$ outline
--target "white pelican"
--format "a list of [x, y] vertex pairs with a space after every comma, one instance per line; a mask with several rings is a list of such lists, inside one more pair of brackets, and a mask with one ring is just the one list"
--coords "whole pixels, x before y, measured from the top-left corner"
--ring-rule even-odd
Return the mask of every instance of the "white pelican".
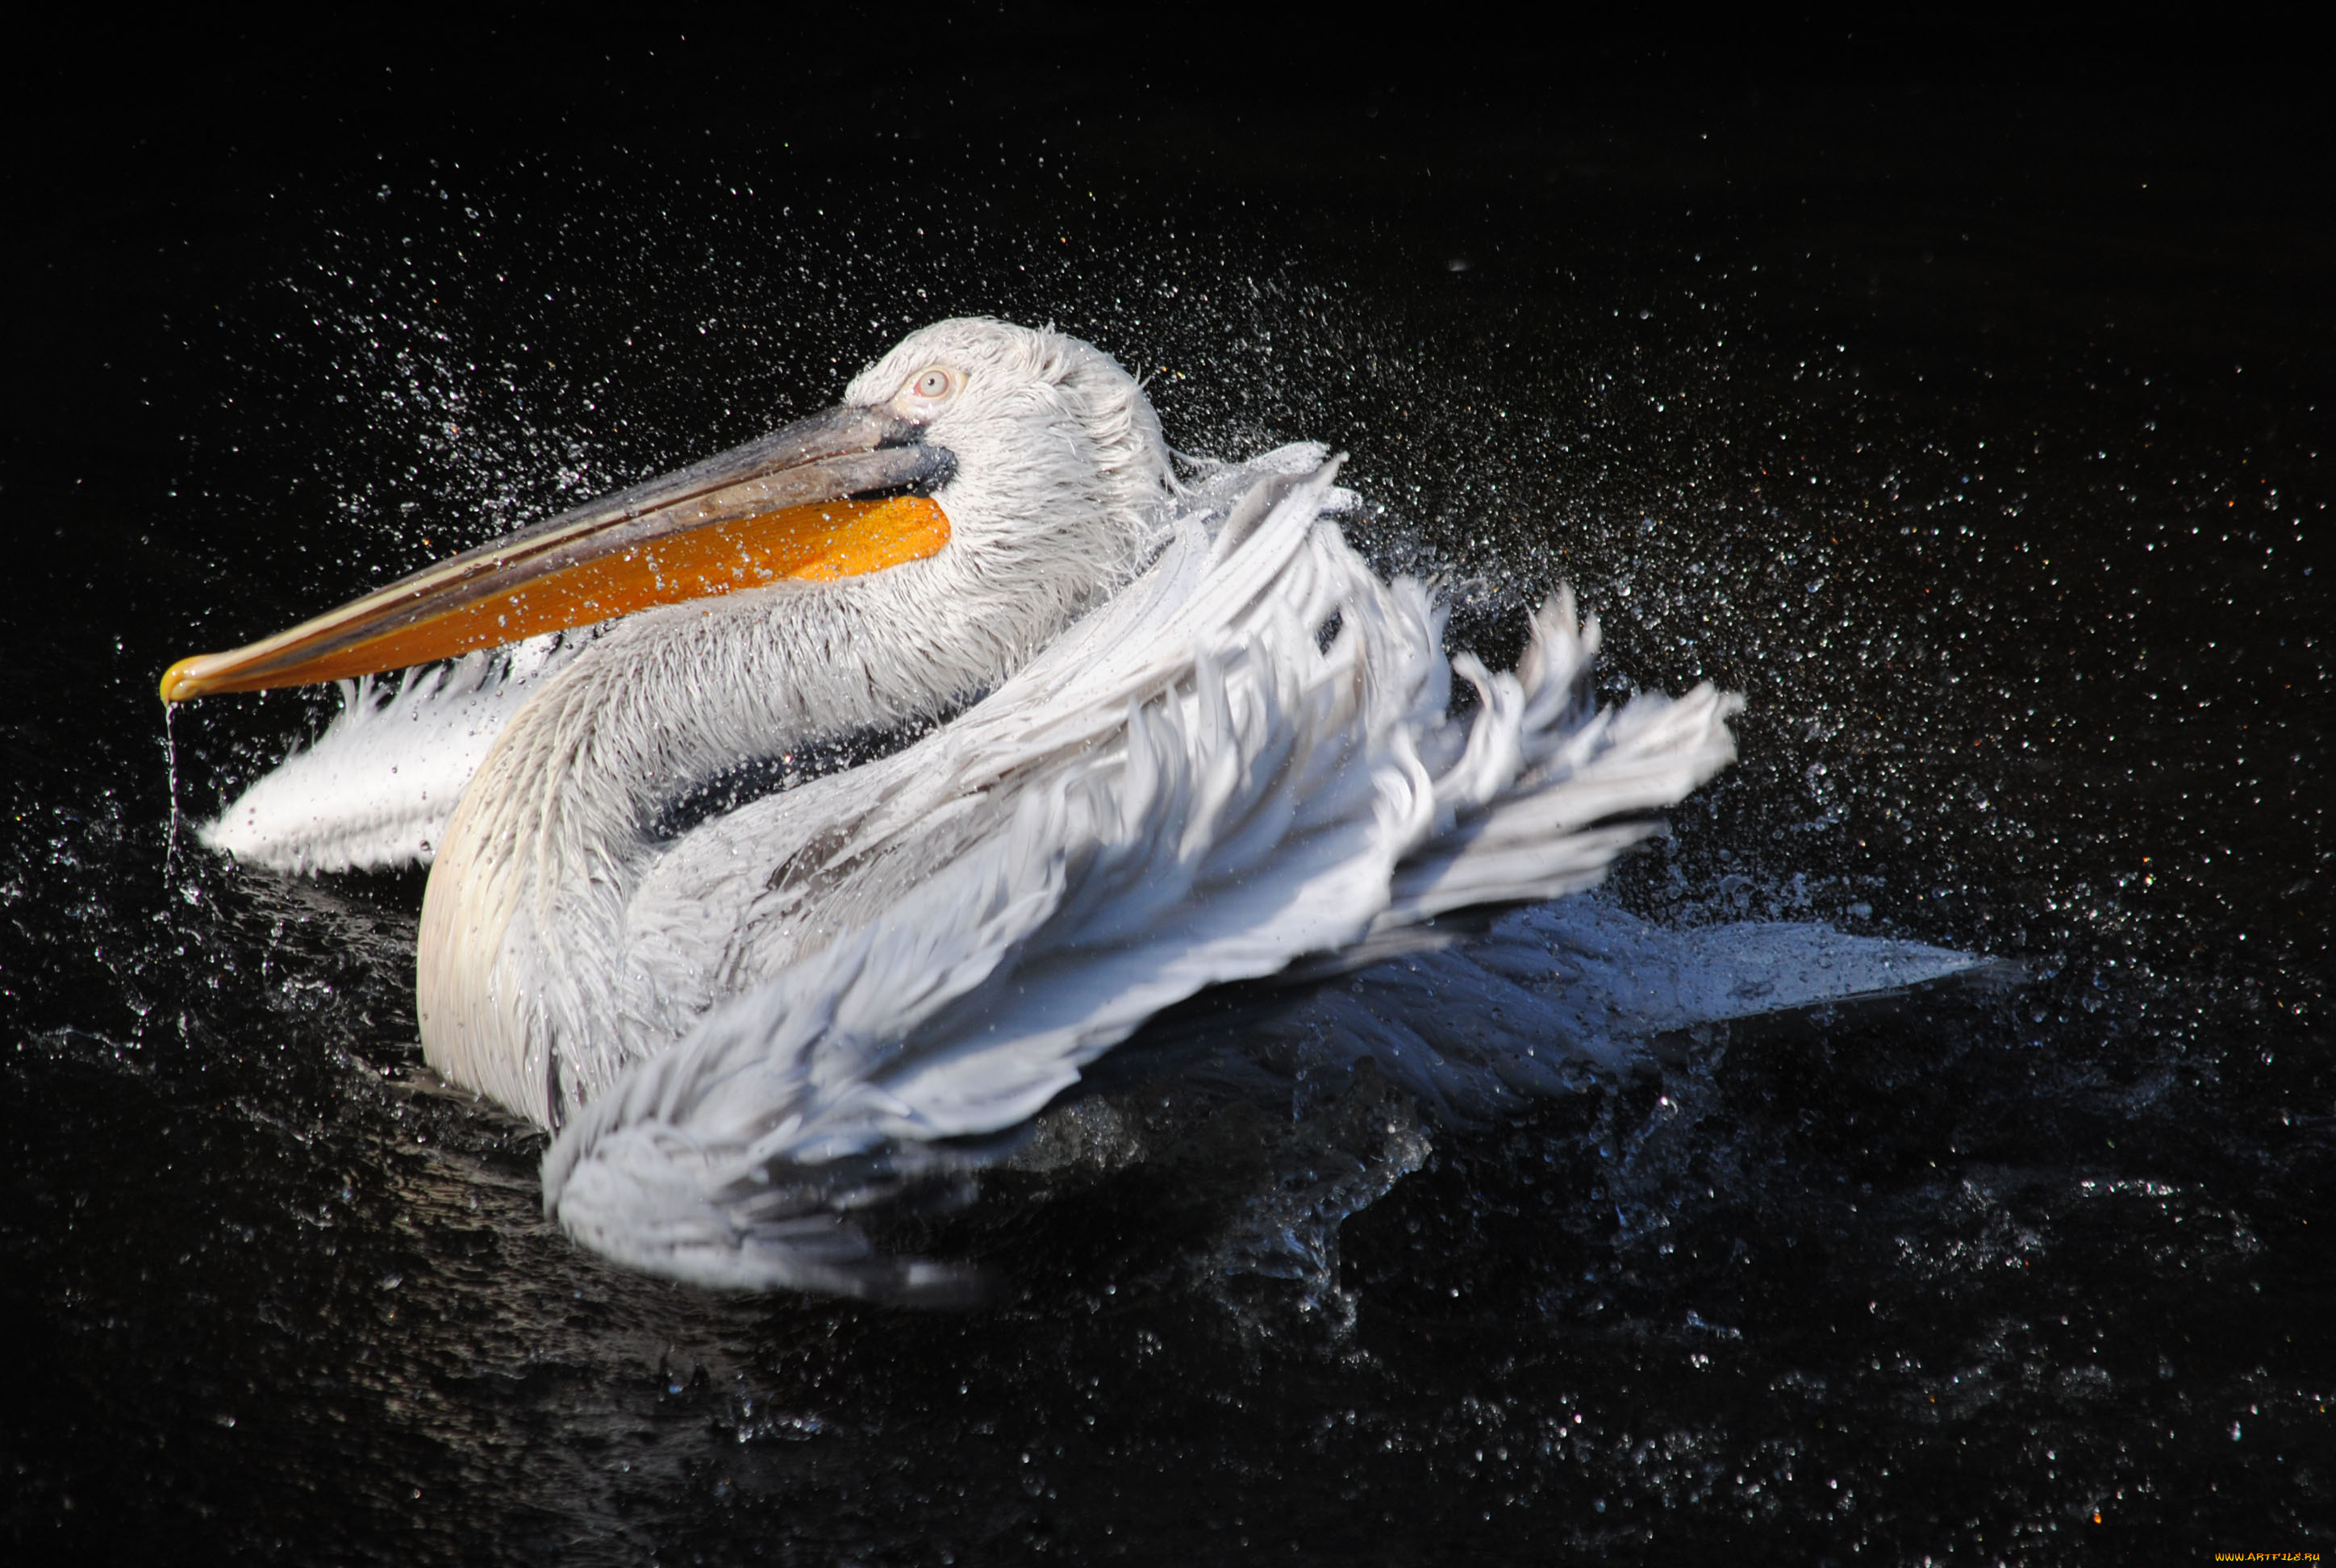
[[[557, 1134], [545, 1163], [546, 1210], [584, 1243], [631, 1264], [713, 1284], [901, 1292], [946, 1279], [930, 1265], [873, 1257], [847, 1213], [916, 1174], [975, 1159], [980, 1138], [1025, 1123], [1153, 1013], [1210, 985], [1390, 951], [1456, 908], [1544, 899], [1587, 886], [1670, 804], [1731, 760], [1730, 698], [1708, 687], [1598, 712], [1588, 695], [1596, 636], [1562, 596], [1539, 614], [1516, 675], [1441, 654], [1441, 615], [1420, 583], [1379, 581], [1326, 519], [1347, 502], [1319, 449], [1300, 446], [1184, 486], [1139, 384], [1101, 351], [1054, 332], [959, 319], [918, 331], [852, 381], [842, 406], [735, 451], [508, 536], [242, 650], [182, 660], [163, 679], [165, 699], [367, 675], [472, 654], [380, 703], [361, 690], [319, 743], [256, 784], [205, 836], [244, 860], [296, 870], [433, 860], [417, 954], [420, 1031], [432, 1066]], [[670, 831], [673, 803], [729, 772], [842, 736], [946, 718], [910, 745]], [[1455, 668], [1481, 697], [1466, 722], [1446, 714]], [[499, 667], [472, 651], [535, 638]]]

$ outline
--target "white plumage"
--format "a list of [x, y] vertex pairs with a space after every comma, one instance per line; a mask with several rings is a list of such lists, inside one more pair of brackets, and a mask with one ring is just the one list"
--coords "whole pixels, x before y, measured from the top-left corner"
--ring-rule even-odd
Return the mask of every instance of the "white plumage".
[[[559, 1132], [545, 1164], [546, 1209], [583, 1242], [632, 1264], [712, 1284], [910, 1292], [941, 1277], [925, 1265], [874, 1258], [847, 1216], [909, 1176], [975, 1159], [979, 1139], [1025, 1123], [1150, 1016], [1210, 985], [1418, 949], [1434, 918], [1465, 906], [1543, 900], [1587, 887], [1672, 803], [1729, 761], [1732, 699], [1709, 687], [1599, 712], [1588, 695], [1597, 639], [1563, 595], [1534, 618], [1531, 647], [1514, 677], [1441, 654], [1441, 614], [1418, 582], [1380, 582], [1329, 520], [1347, 501], [1319, 448], [1290, 448], [1183, 491], [1134, 381], [1087, 345], [991, 322], [949, 322], [913, 336], [852, 385], [853, 404], [877, 404], [936, 365], [963, 388], [927, 427], [958, 463], [939, 491], [952, 538], [934, 557], [834, 583], [795, 583], [638, 614], [593, 638], [531, 649], [500, 684], [464, 668], [378, 704], [361, 695], [319, 742], [237, 802], [208, 835], [240, 857], [301, 870], [438, 855], [424, 907], [419, 981], [424, 1047], [434, 1066]], [[667, 841], [655, 833], [662, 808], [712, 776], [840, 734], [937, 715], [988, 693], [905, 750], [745, 804]], [[1455, 669], [1480, 698], [1468, 720], [1447, 714]]]
[[572, 660], [589, 637], [579, 633], [537, 638], [497, 655], [482, 653], [408, 672], [394, 687], [367, 679], [344, 683], [344, 710], [315, 747], [297, 750], [251, 785], [219, 819], [200, 828], [202, 842], [245, 861], [295, 873], [343, 872], [431, 863], [454, 807], [508, 721], [549, 677]]

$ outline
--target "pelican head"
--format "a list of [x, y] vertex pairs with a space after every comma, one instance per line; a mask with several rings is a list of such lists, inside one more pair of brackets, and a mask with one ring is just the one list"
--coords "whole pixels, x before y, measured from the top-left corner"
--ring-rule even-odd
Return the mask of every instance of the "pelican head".
[[845, 406], [881, 412], [950, 458], [950, 471], [931, 492], [949, 515], [954, 534], [984, 549], [1027, 552], [1052, 562], [1056, 579], [1091, 591], [1139, 560], [1156, 538], [1162, 502], [1173, 482], [1165, 442], [1152, 406], [1136, 381], [1110, 356], [1078, 339], [984, 318], [959, 318], [920, 329], [855, 378], [846, 392]]
[[180, 659], [162, 677], [164, 700], [326, 681], [394, 670], [667, 606], [792, 582], [836, 583], [953, 552], [968, 585], [1013, 583], [1039, 596], [1023, 610], [1056, 624], [1130, 574], [1148, 551], [1173, 475], [1157, 420], [1137, 381], [1101, 350], [1052, 330], [969, 317], [918, 330], [852, 381], [842, 404], [718, 455], [508, 534], [244, 648]]

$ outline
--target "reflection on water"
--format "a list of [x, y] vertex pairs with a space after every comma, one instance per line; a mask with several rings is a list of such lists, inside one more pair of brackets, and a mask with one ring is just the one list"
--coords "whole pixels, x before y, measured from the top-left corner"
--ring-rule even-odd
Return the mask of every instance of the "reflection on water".
[[[2069, 1561], [2079, 1539], [2318, 1542], [2329, 1521], [2328, 1164], [2325, 591], [2307, 552], [2324, 520], [2325, 344], [2279, 336], [2286, 255], [2267, 246], [2259, 299], [2126, 206], [2061, 207], [2046, 174], [1961, 167], [1847, 111], [1798, 128], [1718, 117], [1720, 151], [1677, 153], [1660, 127], [1609, 139], [1595, 174], [1481, 145], [1473, 186], [1356, 174], [1387, 141], [1328, 152], [1299, 180], [1203, 127], [1065, 151], [1014, 142], [1005, 166], [862, 162], [851, 216], [805, 223], [832, 166], [747, 135], [540, 168], [520, 158], [326, 178], [224, 271], [171, 278], [190, 325], [137, 344], [190, 443], [154, 482], [112, 472], [102, 507], [71, 498], [88, 462], [64, 447], [25, 472], [63, 529], [15, 622], [35, 663], [7, 712], [10, 829], [0, 857], [7, 1323], [23, 1361], [5, 1424], [12, 1540], [126, 1554], [936, 1562], [1072, 1555], [1420, 1557], [1600, 1551], [1673, 1559], [1759, 1531], [1779, 1552]], [[971, 308], [1059, 323], [1140, 365], [1181, 447], [1231, 454], [1309, 436], [1351, 450], [1360, 542], [1390, 565], [1446, 573], [1458, 641], [1505, 666], [1526, 604], [1563, 579], [1604, 617], [1614, 688], [1715, 680], [1749, 694], [1740, 764], [1616, 881], [1611, 907], [1687, 932], [1746, 919], [1806, 921], [1999, 954], [2018, 967], [1878, 1002], [1700, 1025], [1494, 1115], [1443, 1115], [1369, 1063], [1319, 1072], [1304, 1030], [1351, 1028], [1401, 973], [1361, 978], [1292, 1026], [1229, 999], [1050, 1117], [968, 1205], [894, 1215], [897, 1242], [978, 1261], [993, 1300], [959, 1315], [703, 1294], [603, 1268], [544, 1226], [531, 1135], [419, 1076], [409, 978], [419, 879], [272, 880], [180, 844], [166, 879], [166, 774], [151, 682], [170, 657], [262, 630], [515, 522], [803, 412], [910, 323]], [[177, 726], [178, 790], [206, 813], [331, 706], [325, 694], [206, 704]], [[1930, 180], [1883, 200], [1798, 159], [1796, 136]], [[121, 517], [182, 552], [160, 562]]]

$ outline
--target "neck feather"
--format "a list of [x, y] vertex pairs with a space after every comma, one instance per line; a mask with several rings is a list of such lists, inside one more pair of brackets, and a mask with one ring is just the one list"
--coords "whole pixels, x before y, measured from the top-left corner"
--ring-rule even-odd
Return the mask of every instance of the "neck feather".
[[796, 583], [646, 613], [615, 628], [513, 716], [469, 786], [449, 825], [425, 894], [419, 952], [418, 1004], [426, 1057], [442, 1073], [548, 1126], [605, 1087], [630, 1060], [662, 1047], [617, 1006], [628, 900], [660, 848], [650, 831], [667, 802], [731, 768], [839, 735], [934, 715], [1003, 680], [1126, 570], [1064, 571], [1073, 541], [1056, 539], [1035, 550], [947, 549], [931, 559], [835, 584]]

